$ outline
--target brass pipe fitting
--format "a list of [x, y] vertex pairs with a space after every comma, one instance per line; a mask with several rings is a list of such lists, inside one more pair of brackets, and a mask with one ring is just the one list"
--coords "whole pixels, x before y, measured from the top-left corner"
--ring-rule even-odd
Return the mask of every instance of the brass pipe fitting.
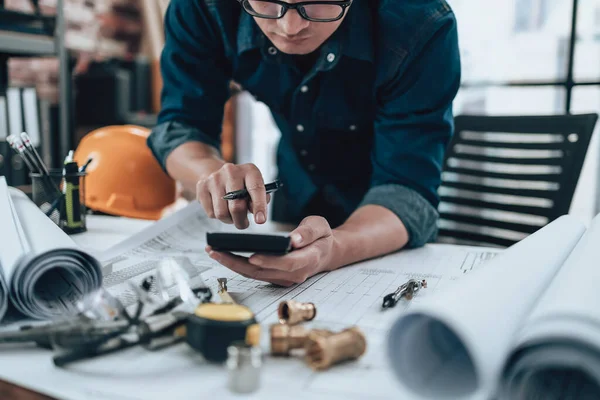
[[323, 335], [317, 331], [310, 331], [305, 342], [306, 361], [313, 370], [324, 370], [334, 365], [345, 361], [357, 359], [365, 353], [366, 349], [366, 339], [363, 333], [356, 327], [352, 327], [335, 334], [327, 335]]
[[310, 321], [314, 319], [316, 315], [316, 306], [312, 303], [303, 303], [292, 300], [280, 302], [278, 313], [280, 323], [294, 325], [306, 321]]
[[303, 349], [307, 338], [310, 332], [317, 332], [324, 337], [332, 335], [333, 332], [326, 330], [321, 330], [317, 329], [309, 331], [301, 325], [275, 324], [270, 326], [271, 349], [271, 355], [288, 356], [293, 349]]
[[303, 326], [299, 325], [292, 326], [284, 324], [273, 324], [270, 329], [271, 345], [271, 353], [274, 355], [279, 355], [288, 356], [291, 350], [304, 347], [304, 343], [306, 339], [308, 332]]

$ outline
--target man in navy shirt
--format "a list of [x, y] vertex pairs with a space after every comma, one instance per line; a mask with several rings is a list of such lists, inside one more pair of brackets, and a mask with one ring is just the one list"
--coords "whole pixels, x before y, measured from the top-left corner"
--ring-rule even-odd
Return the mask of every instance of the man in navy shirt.
[[[235, 165], [224, 162], [219, 153], [223, 109], [229, 95], [229, 83], [233, 80], [269, 107], [282, 134], [277, 154], [277, 170], [284, 187], [273, 195], [273, 220], [300, 224], [292, 233], [293, 251], [284, 256], [256, 255], [246, 258], [207, 249], [212, 258], [242, 275], [282, 285], [301, 283], [311, 275], [406, 248], [420, 247], [436, 237], [438, 195], [444, 153], [453, 132], [452, 103], [460, 84], [460, 60], [455, 16], [445, 0], [335, 0], [304, 2], [269, 0], [172, 0], [165, 17], [166, 42], [161, 61], [164, 86], [158, 123], [147, 142], [165, 171], [195, 193], [209, 216], [243, 229], [248, 228], [250, 214], [259, 225], [265, 222], [270, 195], [265, 193], [263, 177], [255, 165]], [[223, 194], [246, 187], [251, 200], [224, 201]]]

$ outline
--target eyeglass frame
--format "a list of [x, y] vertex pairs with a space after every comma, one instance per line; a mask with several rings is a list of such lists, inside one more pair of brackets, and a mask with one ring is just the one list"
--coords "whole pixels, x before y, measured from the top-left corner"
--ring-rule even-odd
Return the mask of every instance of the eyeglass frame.
[[[289, 9], [295, 9], [302, 18], [312, 22], [334, 22], [342, 19], [345, 14], [347, 9], [353, 2], [353, 0], [334, 1], [320, 0], [307, 1], [295, 3], [289, 3], [279, 0], [255, 0], [267, 3], [270, 3], [282, 6], [283, 10], [282, 14], [276, 17], [272, 17], [251, 13], [246, 7], [250, 0], [237, 0], [245, 11], [250, 15], [258, 18], [269, 19], [279, 19], [283, 18]], [[303, 9], [303, 6], [314, 4], [322, 4], [339, 6], [343, 9], [338, 17], [330, 19], [310, 19]]]

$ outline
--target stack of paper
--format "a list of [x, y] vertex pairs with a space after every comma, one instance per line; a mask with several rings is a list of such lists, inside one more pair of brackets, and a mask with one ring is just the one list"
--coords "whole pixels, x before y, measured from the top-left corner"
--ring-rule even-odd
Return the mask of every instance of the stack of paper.
[[47, 319], [75, 312], [77, 303], [83, 296], [99, 288], [102, 283], [102, 272], [100, 262], [79, 248], [72, 239], [48, 218], [23, 192], [8, 187], [4, 177], [0, 177], [0, 297], [0, 320], [5, 317], [9, 304], [26, 317], [37, 319]]

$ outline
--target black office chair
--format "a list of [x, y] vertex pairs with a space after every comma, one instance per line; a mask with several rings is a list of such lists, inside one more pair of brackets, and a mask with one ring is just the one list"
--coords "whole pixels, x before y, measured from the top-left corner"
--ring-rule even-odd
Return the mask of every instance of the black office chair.
[[523, 239], [557, 218], [568, 213], [595, 125], [598, 118], [597, 114], [577, 115], [529, 116], [478, 116], [460, 115], [455, 118], [455, 134], [449, 146], [444, 162], [439, 208], [440, 214], [438, 242], [445, 243], [507, 247]]

